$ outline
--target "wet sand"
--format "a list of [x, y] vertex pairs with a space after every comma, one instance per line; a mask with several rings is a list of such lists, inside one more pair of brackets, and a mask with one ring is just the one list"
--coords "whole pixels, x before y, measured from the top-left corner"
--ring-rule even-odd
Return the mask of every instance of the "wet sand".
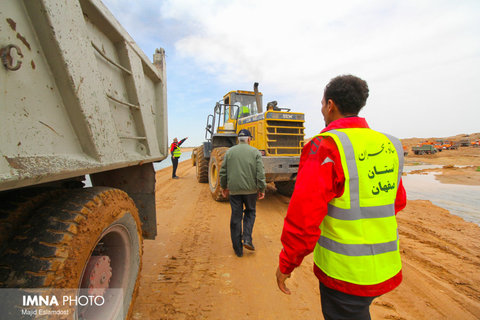
[[[179, 164], [178, 174], [182, 178], [171, 181], [169, 168], [157, 171], [157, 210], [158, 235], [156, 240], [145, 240], [142, 276], [132, 319], [322, 319], [318, 286], [318, 282], [312, 272], [312, 255], [307, 257], [288, 282], [293, 293], [290, 297], [283, 294], [277, 288], [274, 275], [278, 262], [278, 254], [281, 248], [280, 236], [289, 198], [280, 195], [270, 186], [265, 200], [259, 201], [254, 232], [254, 243], [257, 249], [254, 253], [246, 252], [243, 258], [237, 258], [231, 247], [229, 232], [230, 207], [228, 203], [219, 203], [212, 200], [207, 184], [198, 184], [195, 177], [195, 169], [189, 160]], [[407, 208], [398, 214], [398, 219], [404, 279], [401, 285], [393, 291], [376, 299], [371, 307], [372, 319], [480, 319], [480, 226], [470, 223], [425, 200], [408, 201]], [[429, 156], [407, 156], [407, 164], [426, 163], [443, 165], [457, 165], [480, 166], [480, 149], [468, 148]], [[480, 173], [472, 169], [441, 168], [438, 172], [447, 182], [464, 183], [477, 180]]]

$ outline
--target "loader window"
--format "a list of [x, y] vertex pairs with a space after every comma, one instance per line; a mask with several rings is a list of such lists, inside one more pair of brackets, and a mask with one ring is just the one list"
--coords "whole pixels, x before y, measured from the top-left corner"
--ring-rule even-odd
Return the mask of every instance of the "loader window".
[[258, 112], [258, 110], [256, 102], [254, 102], [256, 101], [252, 102], [251, 107], [250, 105], [251, 114], [257, 114]]
[[249, 106], [241, 106], [240, 109], [240, 114], [239, 118], [245, 117], [250, 115], [250, 110]]
[[230, 115], [230, 106], [225, 106], [224, 122], [225, 123], [227, 123], [229, 119]]
[[233, 107], [232, 105], [231, 118], [231, 119], [236, 120], [237, 118], [238, 113], [239, 109], [240, 108], [236, 105], [234, 105]]
[[234, 119], [236, 119], [237, 117], [237, 112], [238, 114], [238, 118], [242, 118], [250, 115], [254, 114], [254, 111], [252, 110], [252, 106], [251, 104], [241, 105], [240, 102], [236, 102], [235, 105], [235, 110]]
[[254, 95], [246, 94], [232, 93], [231, 98], [231, 103], [235, 105], [239, 106], [240, 110], [238, 111], [240, 112], [239, 117], [242, 117], [242, 113], [245, 114], [245, 112], [242, 112], [242, 107], [247, 107], [250, 115], [257, 114], [258, 110], [255, 97]]

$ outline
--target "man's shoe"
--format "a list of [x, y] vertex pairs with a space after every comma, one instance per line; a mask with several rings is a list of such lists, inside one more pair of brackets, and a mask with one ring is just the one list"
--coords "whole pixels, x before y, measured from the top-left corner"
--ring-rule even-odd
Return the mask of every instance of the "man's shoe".
[[243, 252], [236, 252], [234, 253], [238, 256], [236, 257], [242, 257], [243, 256]]
[[255, 251], [255, 247], [254, 247], [253, 243], [249, 242], [244, 242], [243, 246], [247, 249], [253, 251]]
[[179, 179], [179, 177], [178, 176], [174, 176], [174, 177], [171, 178], [173, 179]]

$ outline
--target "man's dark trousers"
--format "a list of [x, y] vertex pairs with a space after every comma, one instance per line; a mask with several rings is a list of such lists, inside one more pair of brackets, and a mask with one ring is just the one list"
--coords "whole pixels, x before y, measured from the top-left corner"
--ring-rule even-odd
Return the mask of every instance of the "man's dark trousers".
[[172, 178], [175, 177], [176, 177], [176, 172], [178, 165], [178, 159], [180, 159], [172, 156], [171, 158], [172, 160], [172, 165], [173, 169], [172, 174]]
[[349, 319], [354, 320], [371, 320], [369, 309], [371, 303], [377, 297], [367, 297], [350, 295], [327, 287], [322, 283], [320, 281], [320, 291], [322, 311], [325, 320], [345, 320]]
[[[242, 238], [245, 242], [252, 243], [252, 233], [256, 215], [256, 206], [257, 194], [239, 195], [230, 195], [231, 213], [230, 227], [232, 244], [234, 251], [238, 254], [243, 253]], [[243, 222], [243, 234], [242, 231], [242, 220]]]

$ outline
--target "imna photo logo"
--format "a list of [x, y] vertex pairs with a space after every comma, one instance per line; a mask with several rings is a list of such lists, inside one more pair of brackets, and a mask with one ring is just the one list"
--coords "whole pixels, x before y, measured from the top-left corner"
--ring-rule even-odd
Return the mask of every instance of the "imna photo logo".
[[54, 295], [48, 296], [50, 295], [23, 295], [23, 307], [40, 307], [44, 306], [48, 307], [59, 306], [102, 306], [105, 304], [105, 300], [103, 296], [84, 295], [78, 296], [62, 296], [60, 300]]

